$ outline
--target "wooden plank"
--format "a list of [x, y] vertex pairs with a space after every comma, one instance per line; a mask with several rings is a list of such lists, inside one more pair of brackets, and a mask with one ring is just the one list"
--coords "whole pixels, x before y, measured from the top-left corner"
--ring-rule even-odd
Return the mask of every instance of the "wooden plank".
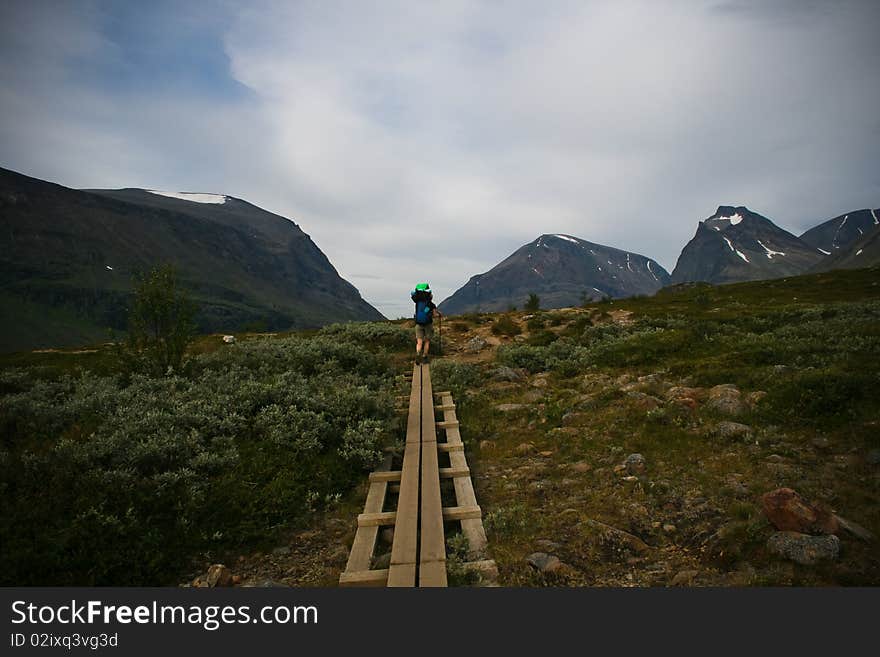
[[470, 477], [470, 471], [468, 467], [462, 468], [439, 468], [439, 478], [447, 478]]
[[345, 572], [340, 575], [339, 585], [351, 587], [358, 586], [378, 586], [385, 587], [388, 580], [389, 574], [389, 569], [381, 569], [379, 570], [365, 570], [361, 571]]
[[415, 572], [418, 546], [419, 478], [421, 444], [420, 440], [421, 428], [422, 370], [420, 365], [414, 365], [406, 439], [401, 475], [395, 530], [391, 554], [391, 566], [389, 570], [388, 586], [415, 586]]
[[445, 561], [445, 543], [442, 512], [442, 506], [439, 477], [438, 452], [436, 446], [436, 430], [434, 425], [435, 415], [433, 409], [430, 367], [426, 364], [422, 369], [422, 423], [421, 482], [421, 511], [420, 528], [421, 532], [419, 552], [420, 570], [427, 562]]
[[373, 472], [369, 474], [369, 482], [397, 482], [401, 480], [402, 472], [398, 470], [399, 471], [389, 471]]
[[391, 512], [367, 513], [359, 514], [357, 518], [358, 525], [359, 527], [382, 526], [395, 525], [396, 523], [397, 511], [393, 511]]
[[451, 392], [447, 391], [442, 391], [440, 392], [435, 392], [434, 391], [433, 396], [441, 396], [439, 397], [447, 396], [451, 396]]
[[455, 408], [455, 404], [442, 404], [438, 405], [434, 406], [435, 411], [441, 411], [454, 410]]
[[416, 584], [416, 563], [409, 564], [392, 564], [389, 569], [387, 584], [388, 587], [414, 587]]
[[463, 451], [464, 449], [464, 445], [460, 443], [456, 444], [451, 444], [447, 443], [438, 443], [438, 451], [442, 452]]
[[457, 506], [453, 507], [445, 507], [442, 511], [443, 519], [448, 521], [481, 518], [482, 513], [480, 506]]
[[[370, 566], [378, 533], [378, 526], [359, 527], [356, 533], [346, 567], [346, 572], [366, 571]], [[376, 513], [381, 512], [385, 502], [388, 484], [384, 482], [376, 482], [370, 484], [365, 502], [364, 513]], [[387, 471], [390, 467], [392, 460], [392, 454], [386, 454], [378, 471]]]
[[419, 587], [447, 587], [447, 582], [446, 565], [445, 561], [435, 561], [431, 562], [421, 562], [419, 569]]
[[436, 422], [436, 428], [444, 428], [459, 427], [459, 421], [457, 420], [452, 421], [442, 421]]

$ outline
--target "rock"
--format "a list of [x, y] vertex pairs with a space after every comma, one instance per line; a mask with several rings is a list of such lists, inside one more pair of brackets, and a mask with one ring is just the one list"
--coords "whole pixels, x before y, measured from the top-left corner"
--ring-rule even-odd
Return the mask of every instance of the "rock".
[[809, 503], [791, 488], [781, 488], [764, 494], [761, 499], [762, 506], [765, 514], [773, 526], [782, 531], [806, 532], [810, 533], [833, 534], [837, 532], [839, 528], [838, 519], [824, 506]]
[[516, 411], [526, 408], [528, 406], [524, 404], [510, 403], [505, 404], [500, 404], [495, 406], [496, 410], [506, 413]]
[[839, 538], [833, 535], [819, 536], [813, 536], [792, 531], [780, 531], [773, 534], [767, 541], [768, 550], [782, 557], [803, 565], [813, 565], [822, 561], [831, 561], [836, 560], [839, 554]]
[[746, 403], [751, 407], [753, 407], [760, 403], [763, 399], [767, 397], [767, 391], [754, 391], [746, 395]]
[[577, 436], [581, 433], [579, 429], [575, 427], [557, 427], [548, 431], [548, 437], [559, 439], [563, 439]]
[[472, 338], [466, 342], [464, 348], [465, 352], [470, 353], [476, 353], [480, 351], [485, 348], [487, 344], [486, 340], [478, 336]]
[[659, 407], [662, 402], [657, 398], [642, 392], [633, 391], [626, 394], [627, 398], [634, 402], [635, 406], [646, 411], [653, 410]]
[[205, 580], [208, 587], [227, 587], [232, 585], [232, 573], [224, 564], [213, 564], [208, 569]]
[[723, 421], [716, 424], [711, 433], [715, 436], [724, 439], [741, 439], [745, 440], [751, 437], [752, 431], [751, 426], [740, 423], [729, 421]]
[[240, 575], [232, 575], [231, 585], [236, 586], [240, 584], [242, 580], [242, 579]]
[[540, 573], [551, 573], [556, 572], [560, 568], [562, 564], [558, 557], [542, 552], [536, 552], [529, 555], [526, 560], [529, 565]]
[[666, 396], [667, 400], [672, 400], [684, 398], [688, 398], [692, 400], [699, 400], [705, 397], [706, 391], [702, 388], [696, 388], [681, 386], [674, 386], [666, 391]]
[[581, 461], [582, 462], [577, 462], [572, 465], [571, 468], [574, 472], [581, 473], [585, 473], [591, 470], [592, 466], [587, 462]]
[[673, 524], [671, 524], [667, 523], [662, 526], [662, 529], [664, 533], [668, 534], [672, 534], [676, 532], [677, 531], [677, 527]]
[[535, 446], [531, 443], [522, 443], [515, 448], [515, 452], [520, 455], [526, 455], [535, 451]]
[[546, 376], [536, 376], [530, 383], [530, 385], [536, 388], [546, 388], [548, 384]]
[[223, 342], [228, 344], [232, 344], [236, 342], [236, 339], [234, 335], [224, 335], [222, 338]]
[[671, 586], [690, 586], [695, 578], [700, 572], [696, 570], [683, 570], [685, 571], [680, 571], [675, 575], [670, 583]]
[[495, 442], [490, 440], [481, 440], [478, 447], [482, 450], [494, 449], [495, 445]]
[[867, 452], [866, 458], [866, 462], [870, 465], [876, 465], [880, 464], [880, 449], [872, 449]]
[[633, 453], [626, 458], [623, 464], [628, 474], [631, 475], [636, 476], [644, 474], [646, 470], [646, 463], [644, 458], [641, 454]]
[[741, 393], [737, 387], [729, 384], [712, 387], [709, 391], [707, 407], [725, 415], [737, 415], [741, 413], [745, 410], [745, 405], [741, 398]]
[[854, 536], [865, 542], [869, 542], [873, 541], [875, 537], [870, 531], [858, 524], [840, 516], [836, 516], [840, 528], [848, 532]]
[[521, 370], [517, 370], [506, 366], [501, 366], [491, 371], [491, 377], [495, 380], [499, 381], [514, 382], [524, 381], [525, 377]]
[[609, 540], [629, 549], [638, 554], [643, 554], [650, 550], [649, 546], [636, 536], [625, 531], [604, 523], [591, 519], [585, 519], [582, 523], [604, 536], [606, 540]]
[[283, 546], [272, 549], [272, 555], [277, 556], [285, 556], [291, 554], [291, 548], [288, 546]]
[[549, 457], [553, 455], [553, 451], [547, 450], [549, 451], [542, 451], [538, 452], [539, 455], [543, 457]]

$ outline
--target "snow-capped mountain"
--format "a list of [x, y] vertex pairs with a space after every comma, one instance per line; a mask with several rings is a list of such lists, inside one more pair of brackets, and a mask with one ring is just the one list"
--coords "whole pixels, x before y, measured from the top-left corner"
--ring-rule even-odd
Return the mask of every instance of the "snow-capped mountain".
[[800, 239], [816, 249], [821, 253], [828, 256], [848, 251], [850, 247], [874, 230], [880, 223], [880, 209], [863, 209], [840, 215], [818, 225], [801, 234]]
[[439, 305], [441, 311], [451, 314], [479, 311], [489, 312], [506, 310], [511, 306], [522, 308], [531, 293], [539, 295], [542, 308], [554, 308], [580, 305], [585, 298], [596, 300], [606, 296], [618, 298], [642, 294], [652, 294], [669, 283], [669, 273], [655, 261], [641, 255], [594, 243], [565, 234], [546, 234], [523, 246], [489, 271], [472, 277], [466, 284]]
[[776, 278], [804, 273], [825, 257], [816, 249], [794, 235], [780, 228], [768, 219], [741, 206], [720, 206], [712, 216], [698, 223], [696, 235], [684, 246], [672, 275], [672, 283], [695, 281], [722, 283]]
[[33, 325], [19, 327], [14, 336], [0, 341], [0, 350], [72, 345], [106, 338], [106, 327], [124, 330], [134, 274], [161, 262], [176, 265], [183, 282], [198, 302], [200, 331], [234, 331], [249, 326], [272, 330], [320, 326], [334, 321], [380, 319], [383, 315], [361, 298], [356, 288], [342, 278], [319, 248], [294, 222], [236, 198], [220, 194], [196, 194], [137, 189], [107, 190], [74, 190], [0, 168], [0, 214], [5, 229], [0, 234], [0, 267], [4, 274], [4, 293], [19, 310], [20, 323], [35, 317]]

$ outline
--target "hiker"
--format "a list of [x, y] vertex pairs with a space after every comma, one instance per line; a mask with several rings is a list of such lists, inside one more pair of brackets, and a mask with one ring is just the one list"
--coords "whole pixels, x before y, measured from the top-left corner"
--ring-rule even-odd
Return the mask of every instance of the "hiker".
[[433, 336], [433, 318], [435, 314], [439, 317], [443, 317], [432, 300], [432, 293], [428, 283], [419, 283], [411, 293], [411, 298], [416, 305], [414, 317], [416, 324], [416, 363], [427, 363], [430, 341]]

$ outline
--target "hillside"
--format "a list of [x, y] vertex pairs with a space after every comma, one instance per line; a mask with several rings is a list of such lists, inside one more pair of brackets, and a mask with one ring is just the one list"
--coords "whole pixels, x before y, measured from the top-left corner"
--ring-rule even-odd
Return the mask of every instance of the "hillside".
[[[473, 314], [443, 322], [443, 354], [430, 364], [436, 385], [452, 391], [491, 551], [504, 586], [875, 586], [880, 584], [880, 449], [876, 390], [880, 375], [880, 270], [873, 267], [738, 284], [674, 286], [657, 295], [535, 313]], [[411, 368], [411, 322], [330, 326], [314, 338], [241, 336], [239, 345], [224, 345], [218, 336], [205, 336], [194, 347], [191, 377], [123, 385], [113, 377], [111, 351], [15, 354], [0, 357], [0, 417], [17, 451], [38, 448], [48, 436], [77, 435], [60, 450], [39, 449], [26, 461], [39, 478], [30, 478], [10, 459], [4, 480], [40, 487], [41, 494], [25, 506], [20, 495], [5, 495], [5, 518], [21, 541], [4, 551], [6, 581], [22, 584], [21, 568], [36, 582], [55, 583], [47, 572], [81, 583], [74, 574], [101, 572], [108, 583], [202, 581], [210, 563], [225, 562], [239, 585], [333, 586], [345, 564], [367, 488], [366, 473], [336, 463], [332, 450], [317, 460], [306, 455], [326, 441], [336, 449], [339, 431], [376, 445], [373, 429], [384, 428], [383, 440], [398, 441], [405, 429], [392, 413], [394, 395], [407, 394], [407, 383], [400, 375]], [[176, 445], [220, 455], [198, 457], [201, 497], [183, 496], [192, 525], [176, 525], [151, 494], [154, 461], [136, 460], [140, 485], [118, 501], [116, 458]], [[101, 538], [90, 554], [112, 554], [113, 541], [122, 541], [167, 569], [167, 577], [139, 570], [127, 551], [100, 566], [85, 559], [77, 571], [64, 562]], [[114, 523], [112, 514], [129, 507], [132, 513], [154, 512], [149, 544], [141, 546], [146, 525]], [[67, 521], [94, 502], [98, 490], [114, 503], [85, 517], [96, 530], [86, 534]], [[293, 523], [276, 497], [299, 501], [317, 484], [326, 501], [302, 504]], [[51, 470], [55, 459], [90, 462], [88, 480]], [[176, 421], [184, 417], [187, 430], [156, 444], [152, 432]], [[51, 512], [54, 483], [64, 484], [63, 514]], [[805, 516], [780, 516], [779, 499], [795, 501]], [[158, 409], [159, 418], [137, 418], [145, 402]], [[304, 452], [295, 469], [286, 456], [291, 445]], [[184, 449], [168, 467], [185, 468], [189, 457]], [[90, 413], [87, 427], [70, 427], [84, 410]], [[48, 531], [27, 524], [48, 513]], [[381, 532], [377, 554], [389, 549], [387, 532]], [[255, 422], [256, 434], [236, 415], [242, 411]], [[63, 378], [81, 367], [90, 372], [85, 378]], [[118, 420], [102, 416], [102, 408], [117, 408]], [[788, 521], [800, 530], [794, 535], [779, 531]], [[331, 484], [313, 472], [336, 473]], [[237, 465], [225, 432], [242, 459]], [[33, 549], [34, 536], [51, 538]], [[88, 431], [99, 437], [92, 450]]]
[[439, 305], [441, 311], [448, 314], [460, 314], [470, 312], [491, 312], [505, 310], [512, 306], [522, 307], [531, 293], [539, 295], [542, 308], [553, 308], [577, 306], [588, 300], [596, 300], [607, 296], [615, 298], [644, 294], [652, 294], [669, 282], [669, 273], [655, 261], [641, 255], [594, 243], [567, 235], [547, 234], [524, 246], [487, 272], [473, 277], [462, 287]]
[[174, 264], [199, 305], [198, 325], [202, 331], [232, 331], [249, 324], [267, 329], [315, 327], [335, 321], [377, 319], [382, 315], [363, 300], [353, 286], [341, 278], [319, 248], [292, 222], [233, 197], [222, 196], [223, 203], [207, 203], [162, 196], [142, 190], [77, 191], [0, 168], [0, 211], [4, 229], [0, 235], [0, 260], [3, 331], [0, 350], [74, 345], [106, 338], [106, 328], [124, 330], [133, 275], [163, 261]]
[[804, 273], [824, 257], [817, 250], [790, 233], [780, 228], [768, 219], [744, 207], [720, 206], [713, 215], [699, 223], [695, 235], [683, 248], [671, 276], [672, 283], [700, 281], [714, 283], [727, 283], [743, 281], [772, 279]]
[[844, 247], [841, 247], [814, 267], [813, 271], [828, 271], [836, 269], [854, 269], [880, 265], [880, 226], [874, 225], [866, 228], [860, 238]]
[[826, 255], [833, 256], [839, 252], [848, 252], [851, 246], [860, 240], [880, 224], [876, 210], [870, 209], [863, 209], [844, 214], [821, 223], [800, 235], [800, 239]]

